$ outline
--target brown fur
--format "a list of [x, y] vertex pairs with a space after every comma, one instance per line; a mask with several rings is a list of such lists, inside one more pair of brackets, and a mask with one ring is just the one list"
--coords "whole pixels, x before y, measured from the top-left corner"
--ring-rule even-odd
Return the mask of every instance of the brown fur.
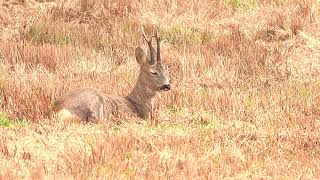
[[149, 49], [147, 55], [139, 46], [135, 51], [136, 60], [140, 66], [140, 73], [136, 85], [129, 95], [125, 97], [114, 97], [103, 94], [97, 90], [92, 88], [82, 88], [72, 91], [58, 99], [56, 103], [55, 111], [60, 119], [64, 121], [72, 121], [76, 119], [89, 122], [97, 122], [109, 118], [114, 115], [127, 115], [139, 117], [145, 119], [151, 118], [152, 114], [153, 100], [157, 92], [161, 90], [170, 90], [170, 85], [166, 73], [162, 66], [160, 56], [160, 47], [159, 40], [155, 34], [157, 41], [157, 51], [151, 46], [151, 40], [147, 41]]

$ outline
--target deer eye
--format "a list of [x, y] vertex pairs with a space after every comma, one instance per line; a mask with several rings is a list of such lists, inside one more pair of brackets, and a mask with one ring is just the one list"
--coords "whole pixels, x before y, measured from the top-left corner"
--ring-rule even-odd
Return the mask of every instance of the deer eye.
[[151, 74], [156, 76], [157, 74], [158, 76], [157, 72], [151, 71]]

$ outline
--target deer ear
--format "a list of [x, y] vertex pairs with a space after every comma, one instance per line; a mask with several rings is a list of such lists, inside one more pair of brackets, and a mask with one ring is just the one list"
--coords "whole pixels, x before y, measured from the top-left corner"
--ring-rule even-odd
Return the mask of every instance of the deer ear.
[[144, 64], [146, 61], [146, 55], [142, 48], [138, 47], [137, 47], [135, 51], [135, 56], [138, 63], [140, 65]]

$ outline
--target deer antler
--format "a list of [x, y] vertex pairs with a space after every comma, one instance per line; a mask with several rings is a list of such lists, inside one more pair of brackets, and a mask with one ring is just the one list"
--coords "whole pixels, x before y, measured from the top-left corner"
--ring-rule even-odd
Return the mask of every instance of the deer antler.
[[144, 31], [143, 27], [141, 27], [141, 30], [143, 34], [143, 36], [148, 45], [150, 54], [150, 64], [154, 64], [155, 63], [154, 54], [153, 48], [152, 45], [152, 39], [151, 37], [149, 41]]
[[149, 41], [144, 31], [143, 27], [141, 27], [141, 30], [143, 34], [143, 36], [146, 42], [149, 44], [150, 40]]
[[157, 61], [160, 62], [161, 62], [160, 53], [160, 38], [158, 36], [158, 28], [155, 28], [154, 35], [152, 36], [156, 38], [157, 46]]

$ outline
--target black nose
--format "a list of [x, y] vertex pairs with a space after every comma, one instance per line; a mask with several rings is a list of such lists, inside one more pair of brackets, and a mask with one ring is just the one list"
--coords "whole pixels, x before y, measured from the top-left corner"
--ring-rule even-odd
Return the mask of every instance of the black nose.
[[171, 88], [170, 84], [167, 84], [162, 86], [161, 85], [160, 90], [169, 91]]

